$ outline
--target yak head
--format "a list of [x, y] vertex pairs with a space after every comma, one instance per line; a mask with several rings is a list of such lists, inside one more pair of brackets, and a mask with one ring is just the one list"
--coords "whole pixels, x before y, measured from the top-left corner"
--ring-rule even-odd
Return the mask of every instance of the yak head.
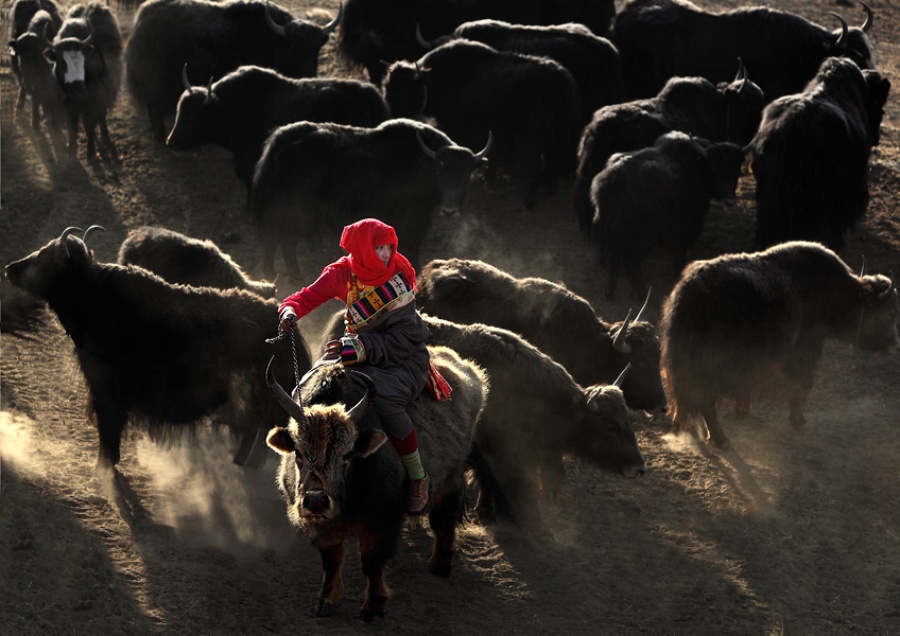
[[645, 317], [652, 291], [650, 288], [638, 314], [632, 320], [632, 312], [630, 308], [624, 321], [609, 325], [609, 334], [612, 350], [609, 357], [616, 360], [620, 368], [627, 366], [630, 371], [617, 383], [623, 390], [628, 408], [652, 411], [665, 411], [667, 407], [667, 400], [660, 373], [660, 342], [656, 329]]
[[193, 86], [188, 79], [188, 66], [185, 62], [182, 71], [182, 80], [185, 89], [178, 101], [174, 125], [166, 140], [166, 145], [175, 149], [186, 149], [195, 147], [208, 142], [216, 141], [214, 132], [220, 128], [219, 113], [219, 100], [214, 91], [213, 77], [210, 77], [206, 86]]
[[81, 232], [80, 228], [70, 227], [63, 231], [60, 237], [51, 241], [38, 250], [25, 257], [8, 264], [5, 269], [5, 275], [13, 285], [38, 297], [48, 300], [55, 290], [65, 288], [67, 280], [76, 272], [90, 265], [93, 260], [93, 253], [87, 247], [85, 241], [89, 233], [95, 229], [104, 229], [99, 226], [90, 226], [81, 239], [70, 235], [75, 231]]
[[64, 92], [67, 100], [70, 104], [78, 106], [83, 105], [87, 99], [87, 76], [88, 58], [94, 54], [93, 35], [90, 31], [90, 27], [86, 20], [78, 20], [84, 24], [83, 29], [78, 23], [73, 26], [71, 22], [67, 22], [64, 26], [70, 29], [67, 33], [85, 33], [81, 37], [74, 35], [58, 38], [45, 53], [47, 57], [53, 64], [53, 72]]
[[369, 407], [374, 395], [374, 385], [369, 377], [356, 373], [366, 385], [365, 395], [349, 410], [342, 404], [302, 406], [280, 386], [274, 377], [271, 359], [265, 373], [267, 382], [279, 402], [293, 419], [288, 426], [272, 428], [267, 437], [267, 444], [283, 457], [279, 473], [279, 486], [282, 496], [288, 504], [288, 514], [292, 523], [299, 527], [311, 527], [342, 516], [341, 502], [345, 500], [347, 476], [355, 459], [370, 457], [388, 440], [386, 434], [376, 429], [358, 430], [357, 425]]
[[722, 96], [724, 103], [724, 110], [721, 114], [724, 119], [719, 126], [723, 134], [719, 138], [744, 146], [752, 140], [758, 129], [766, 102], [762, 89], [757, 84], [750, 80], [747, 70], [739, 57], [736, 77], [729, 83], [718, 83], [717, 92]]
[[440, 197], [440, 209], [442, 214], [449, 216], [457, 215], [465, 202], [472, 173], [487, 162], [487, 155], [492, 144], [492, 136], [490, 132], [485, 147], [480, 151], [476, 153], [466, 148], [452, 143], [444, 145], [435, 150], [429, 147], [422, 138], [420, 132], [416, 130], [416, 138], [425, 156], [431, 160], [434, 164]]
[[859, 1], [866, 13], [866, 18], [860, 27], [849, 27], [844, 17], [836, 13], [831, 13], [840, 23], [840, 27], [833, 31], [831, 40], [826, 44], [825, 55], [846, 57], [853, 61], [860, 69], [876, 69], [874, 49], [866, 34], [870, 29], [874, 21], [874, 14], [869, 6], [865, 2]]
[[890, 277], [882, 275], [868, 275], [860, 274], [861, 289], [859, 294], [861, 305], [858, 326], [854, 346], [866, 351], [892, 351], [900, 344], [897, 327], [898, 309], [898, 293]]
[[585, 389], [586, 405], [585, 420], [578, 430], [574, 444], [574, 453], [606, 470], [620, 472], [627, 477], [642, 477], [646, 471], [646, 464], [636, 439], [630, 418], [630, 412], [621, 389], [621, 384], [629, 369], [627, 366], [614, 383], [610, 385], [595, 385]]
[[382, 92], [391, 112], [391, 116], [395, 118], [404, 118], [419, 119], [424, 115], [427, 104], [427, 80], [429, 69], [421, 69], [418, 64], [404, 61], [398, 61], [389, 66], [382, 82]]
[[338, 15], [326, 25], [320, 26], [310, 21], [294, 18], [285, 10], [276, 8], [267, 1], [264, 13], [265, 21], [273, 37], [267, 44], [273, 63], [271, 67], [290, 77], [315, 77], [317, 73], [319, 51], [339, 25], [343, 16], [343, 3], [339, 5]]

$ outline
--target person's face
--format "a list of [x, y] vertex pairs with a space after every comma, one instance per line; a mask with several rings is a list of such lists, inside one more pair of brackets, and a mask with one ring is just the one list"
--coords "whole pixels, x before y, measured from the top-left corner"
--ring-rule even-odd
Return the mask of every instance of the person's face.
[[392, 253], [392, 245], [380, 245], [375, 247], [376, 254], [384, 264], [386, 267], [391, 259]]

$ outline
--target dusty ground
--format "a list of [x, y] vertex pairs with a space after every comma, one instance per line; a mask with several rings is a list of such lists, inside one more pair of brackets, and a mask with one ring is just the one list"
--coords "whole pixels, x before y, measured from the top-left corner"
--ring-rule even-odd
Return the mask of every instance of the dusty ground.
[[[69, 341], [52, 315], [27, 341], [3, 334], [0, 493], [0, 634], [200, 634], [323, 633], [341, 635], [372, 631], [402, 634], [746, 634], [751, 635], [900, 634], [900, 392], [900, 358], [855, 354], [844, 344], [829, 345], [807, 412], [808, 427], [797, 434], [786, 425], [786, 409], [775, 399], [760, 399], [746, 422], [723, 418], [735, 451], [721, 453], [672, 436], [664, 420], [634, 419], [651, 470], [642, 481], [628, 481], [570, 461], [569, 482], [558, 502], [541, 501], [558, 545], [536, 550], [512, 527], [487, 529], [470, 520], [461, 527], [457, 564], [451, 579], [435, 579], [424, 571], [431, 544], [427, 528], [410, 526], [387, 577], [394, 593], [385, 619], [368, 628], [356, 618], [364, 583], [352, 558], [345, 570], [348, 596], [338, 616], [314, 620], [305, 615], [319, 587], [319, 555], [291, 531], [273, 484], [273, 466], [252, 474], [231, 466], [226, 442], [209, 431], [191, 446], [162, 449], [136, 434], [126, 439], [118, 491], [103, 485], [92, 473], [97, 437], [83, 417], [83, 386]], [[124, 95], [110, 123], [122, 160], [121, 166], [90, 168], [82, 161], [57, 160], [46, 138], [32, 134], [27, 117], [12, 114], [12, 83], [5, 54], [2, 72], [2, 208], [0, 212], [0, 259], [4, 264], [44, 244], [69, 225], [103, 224], [109, 231], [90, 240], [100, 259], [112, 260], [128, 228], [155, 223], [200, 237], [242, 236], [228, 251], [256, 276], [261, 255], [228, 154], [216, 148], [178, 155], [154, 143]], [[520, 275], [537, 275], [561, 281], [587, 297], [605, 317], [621, 319], [628, 304], [602, 301], [602, 275], [578, 235], [565, 190], [526, 213], [516, 192], [487, 194], [476, 182], [464, 217], [437, 220], [425, 248], [425, 257], [481, 257]], [[891, 96], [881, 144], [871, 159], [871, 202], [867, 223], [852, 235], [843, 255], [855, 267], [865, 254], [871, 270], [900, 272], [898, 99]], [[751, 178], [745, 178], [738, 207], [713, 210], [695, 257], [751, 248], [754, 209]], [[886, 0], [871, 1], [878, 17], [871, 33], [883, 69], [900, 91], [900, 8]], [[829, 11], [839, 9], [858, 25], [862, 16], [823, 0], [785, 0], [777, 5], [827, 24]], [[311, 279], [338, 252], [336, 237], [300, 263]], [[673, 282], [663, 257], [648, 267], [658, 303]], [[321, 320], [304, 322], [306, 339], [316, 344]], [[327, 49], [323, 73], [346, 73]], [[303, 281], [283, 280], [279, 292], [286, 295]], [[5, 311], [13, 307], [7, 282], [2, 281]], [[337, 2], [312, 3], [333, 12]], [[310, 5], [292, 0], [298, 12]]]

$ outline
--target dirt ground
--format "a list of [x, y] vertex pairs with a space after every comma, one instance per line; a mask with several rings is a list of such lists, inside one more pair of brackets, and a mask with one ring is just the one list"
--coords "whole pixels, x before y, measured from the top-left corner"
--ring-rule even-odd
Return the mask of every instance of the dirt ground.
[[[431, 540], [427, 527], [410, 525], [387, 575], [392, 594], [385, 618], [368, 627], [356, 617], [365, 586], [352, 552], [345, 569], [346, 601], [336, 617], [315, 620], [306, 614], [318, 590], [322, 569], [316, 552], [290, 528], [274, 485], [274, 457], [262, 471], [245, 471], [230, 464], [230, 441], [203, 429], [191, 443], [163, 449], [134, 432], [125, 440], [116, 489], [94, 477], [96, 434], [84, 418], [84, 387], [70, 343], [52, 314], [26, 339], [0, 336], [2, 387], [0, 431], [0, 631], [3, 636], [106, 634], [446, 634], [605, 634], [900, 635], [900, 357], [854, 353], [846, 343], [829, 344], [808, 408], [806, 430], [791, 430], [784, 405], [773, 395], [759, 398], [749, 419], [736, 421], [726, 408], [723, 423], [735, 450], [721, 452], [673, 435], [665, 419], [636, 414], [633, 421], [650, 469], [643, 480], [626, 480], [575, 460], [567, 462], [569, 480], [557, 501], [539, 500], [556, 538], [555, 546], [536, 548], [514, 526], [485, 527], [468, 518], [459, 530], [459, 552], [452, 577], [442, 580], [425, 573]], [[28, 116], [13, 114], [13, 83], [5, 52], [1, 71], [2, 203], [0, 210], [0, 259], [4, 265], [48, 242], [69, 225], [107, 227], [89, 241], [100, 260], [113, 260], [128, 229], [150, 223], [214, 240], [233, 232], [242, 240], [222, 247], [258, 277], [261, 253], [228, 152], [212, 147], [180, 155], [156, 144], [124, 93], [109, 123], [122, 165], [89, 166], [57, 157], [47, 137], [32, 132]], [[480, 257], [520, 276], [535, 275], [562, 282], [590, 300], [603, 317], [620, 320], [630, 305], [603, 301], [604, 275], [576, 230], [567, 187], [526, 212], [518, 192], [488, 192], [476, 181], [463, 216], [437, 219], [424, 247], [424, 258]], [[900, 171], [898, 98], [890, 96], [881, 143], [871, 157], [871, 202], [865, 224], [852, 234], [842, 256], [856, 268], [865, 256], [871, 271], [900, 272]], [[752, 177], [744, 177], [736, 207], [714, 207], [694, 258], [752, 248], [754, 209]], [[881, 68], [900, 91], [900, 8], [887, 0], [871, 0], [877, 17], [871, 33]], [[777, 6], [829, 25], [829, 11], [843, 11], [851, 23], [861, 24], [862, 12], [821, 0], [785, 0]], [[339, 251], [336, 237], [304, 255], [300, 266], [310, 280]], [[654, 287], [654, 312], [674, 281], [664, 256], [647, 264]], [[314, 346], [327, 311], [302, 323], [305, 337]], [[327, 46], [320, 74], [349, 74]], [[4, 310], [14, 309], [19, 296], [2, 280]], [[306, 281], [278, 280], [283, 297]], [[311, 5], [332, 15], [338, 3], [325, 0]], [[734, 7], [738, 2], [699, 0], [701, 6]], [[307, 2], [285, 3], [299, 13], [310, 10]], [[131, 12], [119, 9], [123, 29], [130, 26]]]

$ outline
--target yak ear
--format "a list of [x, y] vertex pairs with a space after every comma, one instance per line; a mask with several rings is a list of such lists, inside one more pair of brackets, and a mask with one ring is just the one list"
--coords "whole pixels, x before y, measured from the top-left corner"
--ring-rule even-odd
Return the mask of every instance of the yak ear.
[[285, 455], [289, 455], [293, 453], [296, 447], [288, 429], [285, 427], [275, 427], [269, 431], [266, 441], [268, 446], [279, 453]]
[[363, 457], [367, 457], [377, 451], [387, 440], [387, 436], [383, 431], [376, 429], [366, 429], [359, 433], [354, 443], [353, 452]]

